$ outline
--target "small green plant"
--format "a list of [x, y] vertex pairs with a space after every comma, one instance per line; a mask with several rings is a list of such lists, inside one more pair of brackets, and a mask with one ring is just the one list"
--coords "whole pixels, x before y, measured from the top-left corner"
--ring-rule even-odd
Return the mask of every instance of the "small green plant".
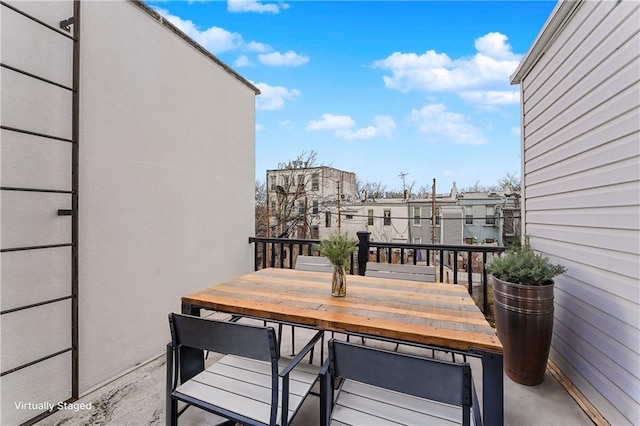
[[317, 248], [322, 256], [325, 256], [335, 266], [346, 266], [349, 262], [351, 254], [355, 251], [357, 243], [355, 239], [348, 238], [347, 235], [337, 233], [332, 235], [327, 239], [321, 241]]
[[567, 270], [564, 266], [551, 264], [550, 259], [535, 252], [530, 245], [528, 236], [523, 244], [514, 246], [506, 251], [502, 256], [494, 258], [487, 268], [488, 272], [500, 280], [525, 285], [543, 285], [550, 284], [555, 276], [562, 274]]

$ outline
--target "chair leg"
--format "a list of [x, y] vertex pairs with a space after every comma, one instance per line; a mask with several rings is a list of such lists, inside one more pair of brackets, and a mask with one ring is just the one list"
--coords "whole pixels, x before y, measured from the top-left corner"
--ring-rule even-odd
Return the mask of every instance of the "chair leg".
[[291, 326], [291, 333], [292, 345], [291, 356], [295, 356], [295, 327], [293, 326]]

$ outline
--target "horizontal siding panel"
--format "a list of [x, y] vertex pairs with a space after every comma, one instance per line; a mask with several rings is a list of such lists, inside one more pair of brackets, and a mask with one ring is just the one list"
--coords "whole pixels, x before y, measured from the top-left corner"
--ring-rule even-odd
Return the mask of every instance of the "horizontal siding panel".
[[584, 189], [567, 193], [543, 196], [527, 199], [527, 211], [552, 210], [583, 209], [614, 207], [635, 206], [640, 205], [640, 197], [639, 184], [636, 182], [629, 182], [622, 184], [618, 184], [611, 186]]
[[[564, 46], [560, 46], [558, 42], [554, 43], [559, 48], [557, 56], [550, 59], [544, 71], [536, 75], [529, 88], [530, 92], [525, 94], [526, 102], [524, 106], [525, 117], [529, 111], [547, 96], [558, 97], [557, 90], [561, 93], [575, 84], [578, 79], [575, 75], [584, 76], [593, 67], [605, 60], [607, 56], [622, 44], [633, 32], [634, 26], [625, 25], [623, 21], [628, 20], [635, 6], [629, 3], [617, 6], [608, 2], [597, 2], [601, 4], [594, 11], [575, 32]], [[578, 21], [585, 15], [579, 10], [569, 25], [572, 25], [574, 21]], [[619, 31], [626, 26], [622, 31], [629, 30], [633, 31], [625, 36]], [[570, 32], [565, 29], [564, 34]], [[613, 40], [613, 46], [609, 40]], [[526, 118], [525, 122], [531, 122]]]
[[[617, 386], [610, 381], [609, 378], [604, 375], [595, 368], [578, 352], [572, 347], [570, 342], [563, 340], [562, 337], [556, 334], [552, 343], [553, 347], [564, 357], [571, 360], [572, 364], [577, 371], [584, 376], [586, 380], [612, 403], [624, 415], [629, 419], [637, 416], [638, 403]], [[599, 360], [596, 362], [603, 362], [603, 360]]]
[[526, 223], [527, 229], [530, 224], [544, 224], [600, 228], [605, 227], [608, 229], [624, 229], [636, 231], [640, 228], [640, 219], [637, 206], [615, 207], [589, 209], [571, 210], [552, 210], [527, 212], [526, 217]]
[[640, 270], [638, 269], [639, 259], [638, 255], [616, 251], [608, 251], [586, 246], [575, 245], [562, 241], [543, 239], [532, 235], [531, 238], [532, 245], [538, 250], [552, 257], [556, 257], [559, 259], [569, 259], [607, 271], [611, 271], [635, 279], [640, 279]]
[[640, 66], [638, 62], [639, 52], [637, 45], [638, 39], [626, 41], [631, 47], [628, 52], [623, 52], [626, 56], [619, 56], [619, 63], [611, 64], [599, 70], [598, 75], [593, 79], [598, 80], [596, 85], [578, 85], [576, 90], [565, 94], [556, 94], [549, 107], [542, 111], [540, 115], [529, 114], [525, 131], [528, 136], [535, 136], [539, 131], [541, 140], [557, 132], [564, 124], [584, 115], [601, 104], [608, 102], [621, 92], [630, 86], [636, 85], [640, 78]]
[[619, 230], [602, 227], [598, 228], [568, 227], [564, 226], [552, 225], [529, 224], [527, 232], [538, 237], [553, 240], [560, 240], [571, 244], [575, 244], [592, 248], [596, 250], [613, 251], [624, 252], [640, 256], [640, 232], [636, 233], [632, 233], [625, 230]]
[[71, 216], [57, 216], [58, 209], [71, 209], [71, 195], [64, 194], [8, 191], [3, 191], [1, 208], [2, 220], [0, 226], [1, 232], [0, 236], [1, 248], [14, 248], [18, 247], [69, 243], [71, 239]]
[[2, 111], [1, 121], [2, 125], [62, 138], [71, 139], [71, 115], [72, 93], [67, 90], [52, 85], [20, 74], [14, 71], [3, 68], [0, 71], [0, 83], [2, 87], [1, 107]]
[[[634, 305], [640, 305], [640, 284], [636, 278], [622, 275], [609, 269], [600, 269], [592, 265], [581, 262], [581, 259], [571, 259], [566, 257], [561, 260], [563, 265], [567, 268], [568, 272], [562, 275], [561, 282], [566, 279], [571, 279], [575, 280], [583, 285], [588, 285], [594, 288], [594, 290], [602, 292], [603, 297], [606, 295], [612, 295], [626, 300]], [[636, 326], [640, 328], [640, 320]], [[640, 346], [636, 349], [640, 352]]]
[[584, 337], [565, 325], [562, 321], [557, 320], [554, 324], [554, 333], [564, 341], [570, 343], [571, 347], [582, 355], [584, 359], [592, 365], [594, 369], [603, 374], [610, 382], [609, 387], [616, 386], [630, 398], [637, 403], [640, 399], [640, 397], [637, 392], [640, 382], [631, 372], [619, 365], [611, 359], [610, 354], [607, 354], [598, 348], [599, 341], [595, 341], [587, 342]]
[[565, 117], [566, 123], [552, 132], [548, 130], [537, 132], [533, 135], [526, 136], [525, 143], [525, 156], [528, 161], [566, 142], [592, 131], [602, 124], [637, 108], [639, 104], [638, 89], [636, 86], [630, 86], [606, 102], [600, 105], [581, 117]]
[[[555, 180], [567, 176], [577, 174], [587, 169], [591, 169], [613, 163], [630, 158], [640, 158], [640, 147], [639, 140], [640, 134], [636, 133], [625, 136], [620, 139], [583, 153], [570, 157], [561, 157], [553, 155], [547, 155], [547, 160], [555, 160], [556, 162], [544, 168], [532, 172], [527, 166], [526, 177], [527, 175], [526, 184], [530, 186], [538, 183]], [[640, 172], [640, 161], [635, 169]]]
[[594, 387], [569, 361], [566, 357], [555, 349], [552, 344], [550, 351], [550, 357], [561, 370], [568, 378], [584, 395], [599, 411], [611, 425], [635, 425], [640, 424], [640, 412], [632, 418], [638, 420], [635, 421], [623, 416], [621, 412]]
[[68, 348], [72, 346], [71, 335], [71, 300], [62, 301], [2, 315], [2, 342], [0, 362], [0, 367], [3, 372], [8, 370]]
[[638, 329], [630, 324], [626, 323], [577, 297], [580, 294], [570, 293], [574, 290], [574, 286], [567, 286], [563, 287], [562, 283], [556, 282], [556, 286], [554, 294], [556, 306], [566, 309], [572, 315], [576, 315], [576, 320], [586, 323], [582, 327], [591, 327], [611, 337], [615, 345], [621, 345], [630, 350], [630, 356], [633, 358], [636, 353], [640, 350], [638, 346], [640, 343]]
[[69, 87], [72, 87], [72, 61], [68, 59], [72, 57], [73, 41], [56, 33], [45, 27], [23, 16], [8, 9], [3, 8], [3, 12], [0, 17], [3, 37], [1, 42], [2, 46], [2, 63]]
[[535, 66], [535, 70], [526, 77], [527, 84], [523, 86], [525, 107], [529, 110], [530, 106], [526, 105], [530, 98], [535, 96], [539, 99], [547, 95], [550, 87], [548, 82], [555, 76], [558, 80], [557, 70], [562, 67], [564, 63], [570, 59], [572, 53], [576, 51], [587, 37], [592, 28], [598, 25], [605, 15], [613, 9], [614, 4], [598, 4], [601, 2], [582, 2], [577, 11], [561, 32], [557, 33], [557, 37]]
[[[628, 85], [628, 82], [638, 78], [638, 67], [637, 58], [640, 53], [637, 37], [631, 37], [621, 42], [622, 44], [614, 49], [614, 53], [606, 57], [604, 61], [598, 64], [590, 62], [584, 63], [592, 68], [585, 71], [584, 76], [575, 69], [570, 71], [569, 81], [578, 81], [571, 86], [564, 88], [557, 88], [553, 96], [548, 96], [525, 113], [527, 134], [533, 134], [543, 126], [551, 122], [564, 112], [577, 107], [586, 99], [593, 98], [597, 91], [601, 91], [608, 86], [610, 91], [608, 95], [615, 93]], [[630, 78], [625, 79], [630, 73]]]
[[[73, 3], [71, 0], [63, 1], [36, 1], [10, 0], [5, 2], [21, 11], [38, 19], [55, 28], [59, 28], [59, 22], [73, 16]], [[7, 8], [3, 8], [3, 14], [15, 14], [16, 12]], [[64, 38], [63, 36], [57, 35], [59, 37]]]
[[[588, 344], [598, 349], [604, 357], [610, 358], [614, 362], [621, 366], [625, 366], [625, 371], [632, 375], [635, 382], [640, 378], [640, 365], [637, 361], [640, 354], [626, 346], [622, 345], [610, 336], [595, 327], [586, 320], [593, 317], [588, 312], [586, 317], [582, 317], [571, 311], [561, 304], [556, 302], [554, 314], [555, 324], [561, 323], [565, 327], [571, 330]], [[559, 335], [568, 334], [567, 332], [561, 332], [556, 329]]]
[[2, 142], [0, 149], [1, 172], [2, 186], [64, 190], [71, 191], [72, 147], [71, 143], [34, 136], [5, 130], [1, 130], [0, 135]]
[[2, 283], [0, 287], [0, 310], [5, 310], [71, 295], [71, 247], [60, 247], [47, 249], [0, 253], [0, 262], [2, 266], [0, 279]]
[[559, 177], [550, 181], [545, 181], [532, 185], [527, 181], [525, 182], [527, 198], [533, 198], [576, 191], [586, 188], [593, 188], [604, 187], [638, 181], [639, 165], [638, 156], [636, 156], [595, 168], [589, 168], [583, 167], [582, 171], [578, 172], [579, 168], [575, 172], [568, 176]]
[[71, 380], [72, 375], [71, 370], [71, 353], [68, 352], [2, 377], [0, 383], [2, 389], [0, 411], [2, 415], [2, 425], [19, 425], [40, 413], [32, 410], [20, 410], [15, 408], [15, 402], [19, 401], [39, 403], [46, 401], [54, 403], [64, 401], [71, 397], [71, 391], [72, 387]]
[[590, 130], [590, 131], [579, 136], [569, 141], [564, 141], [548, 149], [543, 146], [537, 146], [526, 152], [527, 162], [525, 166], [525, 174], [529, 179], [529, 175], [543, 168], [595, 149], [627, 137], [631, 137], [632, 141], [637, 142], [639, 136], [640, 109], [636, 108], [630, 110], [623, 114]]

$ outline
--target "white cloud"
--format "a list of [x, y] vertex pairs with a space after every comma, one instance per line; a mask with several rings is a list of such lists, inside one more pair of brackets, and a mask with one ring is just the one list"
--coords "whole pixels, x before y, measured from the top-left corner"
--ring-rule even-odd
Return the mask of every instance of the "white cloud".
[[430, 50], [422, 54], [396, 52], [386, 58], [373, 62], [373, 67], [392, 72], [390, 76], [386, 75], [382, 77], [386, 87], [406, 93], [414, 90], [435, 91], [459, 91], [497, 83], [508, 84], [510, 75], [519, 64], [521, 56], [513, 53], [510, 46], [507, 42], [507, 37], [499, 33], [489, 33], [475, 40], [476, 54], [469, 58], [452, 59], [446, 53], [440, 53]]
[[214, 54], [239, 48], [243, 43], [242, 36], [237, 33], [233, 33], [219, 27], [211, 27], [201, 32], [191, 20], [184, 20], [176, 16], [170, 14], [167, 10], [156, 8], [155, 10], [166, 19], [182, 31], [188, 36]]
[[388, 116], [376, 116], [373, 120], [374, 124], [366, 127], [360, 128], [355, 130], [345, 129], [336, 130], [335, 136], [350, 140], [357, 139], [370, 139], [382, 136], [386, 137], [387, 139], [391, 138], [393, 130], [395, 129], [396, 125], [392, 118]]
[[253, 62], [245, 55], [242, 55], [235, 60], [234, 65], [236, 67], [249, 67], [254, 66]]
[[279, 125], [283, 127], [291, 127], [292, 123], [293, 125], [292, 121], [288, 120], [285, 120], [278, 122], [278, 126]]
[[245, 49], [252, 52], [261, 53], [269, 52], [273, 50], [273, 49], [270, 45], [253, 41], [251, 41], [244, 46]]
[[306, 130], [314, 131], [325, 130], [333, 130], [335, 137], [349, 140], [360, 139], [370, 139], [381, 136], [390, 138], [396, 125], [392, 118], [388, 116], [378, 116], [374, 117], [372, 125], [356, 129], [351, 129], [355, 126], [355, 122], [350, 116], [344, 115], [323, 114], [322, 119], [311, 121], [307, 125]]
[[274, 4], [274, 3], [265, 4], [260, 2], [256, 0], [228, 0], [228, 5], [227, 10], [230, 12], [242, 13], [246, 12], [265, 13], [278, 14], [281, 9], [285, 9], [289, 8], [289, 5], [285, 3]]
[[459, 93], [460, 98], [472, 103], [487, 105], [496, 105], [519, 104], [520, 98], [520, 93], [517, 91], [464, 91]]
[[265, 128], [262, 124], [256, 123], [255, 126], [255, 130], [257, 131], [261, 131], [265, 129]]
[[309, 62], [309, 57], [307, 56], [300, 55], [295, 52], [291, 50], [283, 54], [279, 52], [264, 53], [258, 55], [258, 60], [262, 63], [269, 66], [300, 66], [305, 64]]
[[417, 124], [420, 132], [429, 138], [428, 140], [448, 142], [459, 144], [481, 145], [486, 143], [484, 138], [480, 129], [470, 123], [468, 117], [462, 114], [448, 111], [445, 105], [441, 104], [433, 104], [425, 106], [419, 110], [412, 110], [409, 120]]
[[260, 95], [256, 97], [256, 109], [261, 110], [279, 110], [283, 109], [285, 100], [294, 100], [302, 94], [296, 89], [288, 89], [282, 86], [271, 86], [266, 83], [252, 83], [261, 91]]
[[347, 129], [353, 127], [355, 124], [354, 120], [349, 116], [344, 116], [329, 114], [327, 113], [322, 115], [322, 119], [318, 120], [310, 121], [307, 126], [306, 130], [316, 131], [321, 130], [332, 130]]
[[511, 128], [511, 133], [512, 135], [520, 137], [521, 133], [521, 128], [519, 127], [515, 127]]

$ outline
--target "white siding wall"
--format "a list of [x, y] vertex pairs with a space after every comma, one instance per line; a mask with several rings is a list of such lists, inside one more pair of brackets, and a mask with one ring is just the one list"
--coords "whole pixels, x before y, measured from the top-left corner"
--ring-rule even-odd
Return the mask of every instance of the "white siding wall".
[[[169, 338], [167, 313], [180, 310], [180, 297], [216, 282], [251, 270], [252, 250], [247, 240], [254, 230], [254, 92], [249, 88], [137, 7], [127, 2], [82, 2], [80, 196], [80, 386], [83, 391], [162, 351]], [[224, 206], [234, 206], [232, 215]]]
[[[1, 254], [0, 310], [4, 311], [71, 295], [71, 247], [7, 252]], [[67, 139], [71, 139], [71, 91], [24, 75], [6, 68], [1, 68], [1, 125]], [[0, 18], [2, 63], [66, 86], [72, 86], [72, 41], [2, 5]], [[69, 191], [71, 187], [71, 143], [2, 129], [0, 136], [1, 178], [3, 187], [32, 188]], [[5, 314], [0, 319], [2, 326], [0, 368], [3, 372], [71, 347], [71, 301], [66, 300]], [[67, 194], [12, 191], [1, 192], [1, 245], [2, 249], [51, 244], [63, 244], [71, 242], [71, 217], [57, 217], [57, 210], [71, 208], [71, 196]], [[19, 424], [41, 412], [37, 410], [16, 410], [15, 402], [35, 403], [64, 401], [71, 396], [71, 353], [67, 352], [42, 362], [6, 375], [0, 379], [1, 396], [0, 425]], [[8, 1], [10, 5], [56, 28], [60, 21], [73, 15], [72, 1], [46, 2], [30, 2]]]
[[640, 423], [640, 81], [639, 3], [633, 1], [613, 2], [584, 2], [530, 72], [522, 81], [524, 124], [524, 151], [525, 233], [530, 234], [533, 246], [569, 268], [567, 273], [556, 280], [556, 319], [551, 357], [612, 424]]
[[[132, 3], [122, 2], [82, 2], [81, 28], [79, 246], [79, 305], [80, 393], [162, 352], [169, 339], [167, 313], [180, 310], [180, 297], [223, 279], [252, 270], [252, 250], [246, 239], [254, 233], [254, 91]], [[71, 294], [70, 248], [2, 253], [1, 310]], [[71, 93], [2, 68], [2, 125], [71, 138]], [[71, 143], [2, 130], [2, 186], [71, 189]], [[2, 316], [2, 371], [71, 346], [70, 300]], [[58, 217], [55, 210], [71, 208], [69, 194], [2, 191], [2, 248], [70, 242], [70, 216]], [[66, 85], [71, 85], [71, 41], [58, 35], [51, 36], [41, 27], [2, 6], [2, 62]], [[36, 410], [16, 410], [14, 402], [55, 403], [71, 397], [71, 353], [67, 353], [2, 377], [1, 425], [18, 424], [40, 413]], [[8, 2], [57, 28], [60, 21], [73, 15], [72, 2]]]

